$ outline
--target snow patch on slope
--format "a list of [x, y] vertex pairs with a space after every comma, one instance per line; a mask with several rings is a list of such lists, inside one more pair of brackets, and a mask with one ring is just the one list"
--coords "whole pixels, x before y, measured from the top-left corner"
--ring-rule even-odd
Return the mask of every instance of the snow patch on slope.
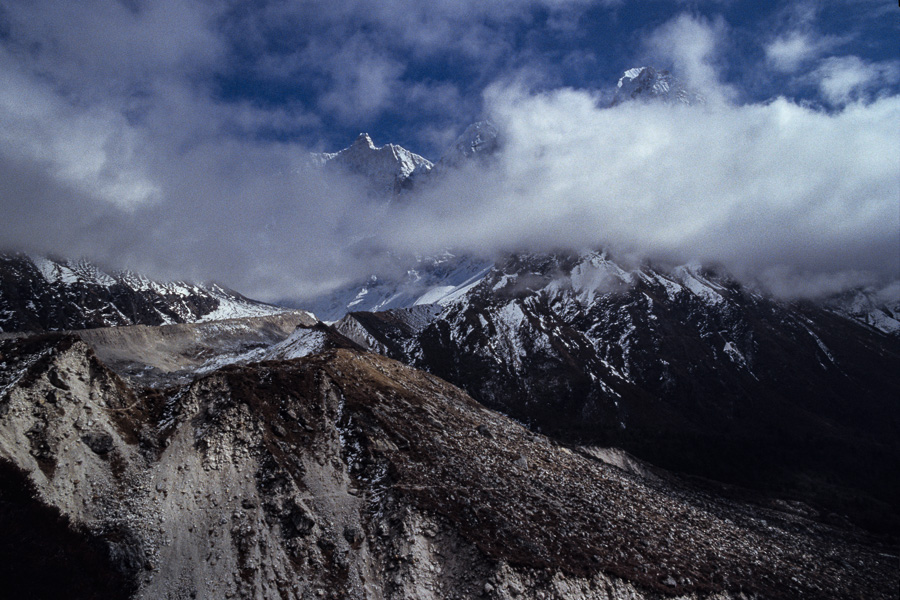
[[837, 314], [874, 328], [889, 335], [900, 336], [900, 281], [891, 284], [881, 289], [868, 288], [855, 290], [838, 295], [826, 301], [826, 305]]
[[326, 346], [327, 334], [323, 331], [317, 329], [307, 328], [298, 328], [293, 334], [283, 341], [271, 347], [265, 354], [265, 359], [270, 360], [291, 359], [300, 358], [324, 350]]
[[725, 301], [724, 297], [715, 290], [724, 288], [706, 278], [701, 275], [698, 268], [694, 266], [682, 266], [675, 269], [675, 274], [683, 285], [693, 294], [711, 304], [720, 304]]
[[350, 311], [369, 311], [374, 312], [432, 304], [446, 305], [461, 298], [479, 283], [491, 270], [494, 263], [452, 255], [447, 252], [437, 256], [421, 258], [400, 277], [390, 278], [373, 275], [363, 283], [353, 285], [312, 301], [307, 305], [323, 321], [337, 321]]

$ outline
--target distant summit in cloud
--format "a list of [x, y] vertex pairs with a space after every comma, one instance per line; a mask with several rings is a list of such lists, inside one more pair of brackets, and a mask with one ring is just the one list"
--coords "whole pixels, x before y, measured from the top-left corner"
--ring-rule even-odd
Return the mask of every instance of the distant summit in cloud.
[[316, 155], [323, 164], [342, 168], [349, 172], [363, 176], [370, 193], [383, 196], [398, 192], [408, 185], [408, 180], [415, 175], [421, 175], [431, 170], [434, 165], [426, 159], [398, 145], [388, 144], [378, 147], [367, 133], [361, 133], [349, 147], [334, 153], [324, 153]]
[[629, 68], [618, 81], [614, 97], [611, 103], [612, 107], [629, 100], [657, 100], [669, 103], [676, 103], [686, 105], [702, 104], [706, 102], [705, 97], [701, 94], [686, 88], [683, 83], [666, 70], [658, 71], [652, 67]]
[[457, 167], [474, 158], [485, 158], [490, 156], [500, 149], [500, 143], [499, 132], [496, 126], [490, 120], [485, 120], [470, 124], [442, 156], [437, 165], [438, 169], [444, 169]]

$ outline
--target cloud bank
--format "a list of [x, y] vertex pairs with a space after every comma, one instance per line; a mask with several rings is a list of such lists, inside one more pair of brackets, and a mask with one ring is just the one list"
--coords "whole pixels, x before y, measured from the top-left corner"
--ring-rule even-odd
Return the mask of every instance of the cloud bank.
[[759, 105], [699, 107], [636, 104], [599, 109], [590, 93], [569, 89], [538, 95], [505, 88], [492, 94], [491, 111], [504, 133], [504, 149], [491, 169], [449, 178], [399, 221], [393, 236], [435, 249], [447, 245], [471, 246], [488, 252], [521, 248], [587, 247], [601, 243], [623, 252], [683, 261], [717, 262], [740, 274], [759, 274], [772, 269], [846, 276], [851, 272], [886, 278], [896, 277], [900, 263], [900, 184], [897, 170], [898, 142], [895, 124], [900, 118], [900, 97], [851, 105], [836, 113], [813, 110], [782, 99]]
[[[760, 62], [806, 82], [817, 94], [815, 101], [783, 99], [739, 103], [735, 83], [725, 79], [727, 48], [738, 30], [720, 15], [675, 14], [651, 28], [637, 27], [626, 36], [638, 50], [615, 57], [626, 69], [642, 58], [661, 59], [712, 100], [701, 108], [632, 103], [606, 109], [610, 86], [555, 86], [553, 52], [539, 52], [558, 35], [575, 38], [590, 11], [623, 11], [623, 3], [580, 0], [444, 1], [425, 6], [408, 0], [315, 4], [278, 0], [270, 3], [90, 0], [86, 3], [16, 0], [0, 8], [0, 247], [87, 257], [114, 268], [129, 267], [160, 277], [217, 280], [252, 296], [270, 300], [308, 297], [383, 269], [397, 257], [453, 249], [485, 255], [508, 251], [607, 246], [620, 253], [659, 260], [715, 262], [782, 293], [807, 295], [865, 282], [898, 279], [900, 257], [899, 170], [897, 63], [852, 55], [828, 56], [839, 44], [808, 23], [755, 40]], [[400, 202], [380, 203], [367, 196], [358, 177], [315, 168], [308, 155], [321, 149], [329, 127], [396, 117], [416, 113], [395, 128], [426, 144], [444, 146], [478, 114], [491, 118], [502, 131], [502, 149], [490, 160], [447, 174]], [[595, 65], [597, 49], [558, 49], [560, 63]]]

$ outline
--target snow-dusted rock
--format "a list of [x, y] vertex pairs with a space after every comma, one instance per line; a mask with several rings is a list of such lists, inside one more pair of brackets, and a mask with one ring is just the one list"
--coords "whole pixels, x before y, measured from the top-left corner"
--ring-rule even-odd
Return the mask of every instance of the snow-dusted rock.
[[703, 95], [686, 88], [683, 83], [668, 71], [663, 70], [659, 71], [651, 67], [640, 67], [627, 70], [619, 80], [612, 103], [613, 106], [629, 100], [658, 101], [688, 105], [702, 104], [706, 101]]
[[35, 330], [59, 330], [141, 324], [152, 325], [207, 321], [276, 314], [286, 309], [250, 299], [216, 284], [203, 285], [184, 282], [160, 282], [130, 271], [108, 273], [84, 260], [72, 261], [20, 254], [0, 255], [0, 332]]
[[398, 145], [390, 144], [376, 147], [368, 133], [361, 133], [351, 146], [334, 153], [325, 153], [318, 155], [319, 161], [326, 166], [341, 168], [351, 173], [363, 176], [368, 184], [368, 192], [375, 195], [389, 197], [404, 188], [411, 177], [428, 172], [434, 166], [430, 161]]

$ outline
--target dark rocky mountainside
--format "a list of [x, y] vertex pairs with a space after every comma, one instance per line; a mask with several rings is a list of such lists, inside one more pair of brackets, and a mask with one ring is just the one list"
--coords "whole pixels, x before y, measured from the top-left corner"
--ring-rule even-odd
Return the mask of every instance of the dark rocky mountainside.
[[732, 279], [698, 267], [624, 269], [603, 253], [512, 256], [497, 266], [463, 297], [429, 313], [422, 307], [378, 313], [352, 313], [335, 325], [341, 332], [365, 346], [459, 384], [480, 401], [560, 439], [621, 447], [659, 466], [823, 502], [876, 528], [900, 525], [900, 482], [890, 474], [900, 471], [900, 340], [811, 303], [777, 301], [745, 288]]
[[[592, 447], [562, 446], [473, 401], [467, 394], [438, 378], [377, 355], [338, 349], [301, 359], [226, 367], [164, 391], [134, 389], [97, 359], [91, 348], [74, 336], [55, 334], [0, 341], [0, 458], [4, 475], [0, 498], [2, 564], [41, 566], [41, 582], [30, 581], [34, 570], [4, 571], [4, 593], [35, 598], [113, 598], [580, 598], [895, 598], [898, 570], [897, 550], [845, 524], [825, 524], [816, 510], [799, 503], [727, 499], [615, 452]], [[57, 547], [79, 551], [74, 557], [46, 551]]]
[[56, 260], [20, 254], [0, 254], [0, 332], [51, 330], [55, 331], [127, 325], [158, 325], [276, 314], [284, 309], [246, 298], [238, 293], [216, 285], [205, 286], [181, 282], [157, 282], [132, 272], [106, 273], [94, 265], [83, 261]]

